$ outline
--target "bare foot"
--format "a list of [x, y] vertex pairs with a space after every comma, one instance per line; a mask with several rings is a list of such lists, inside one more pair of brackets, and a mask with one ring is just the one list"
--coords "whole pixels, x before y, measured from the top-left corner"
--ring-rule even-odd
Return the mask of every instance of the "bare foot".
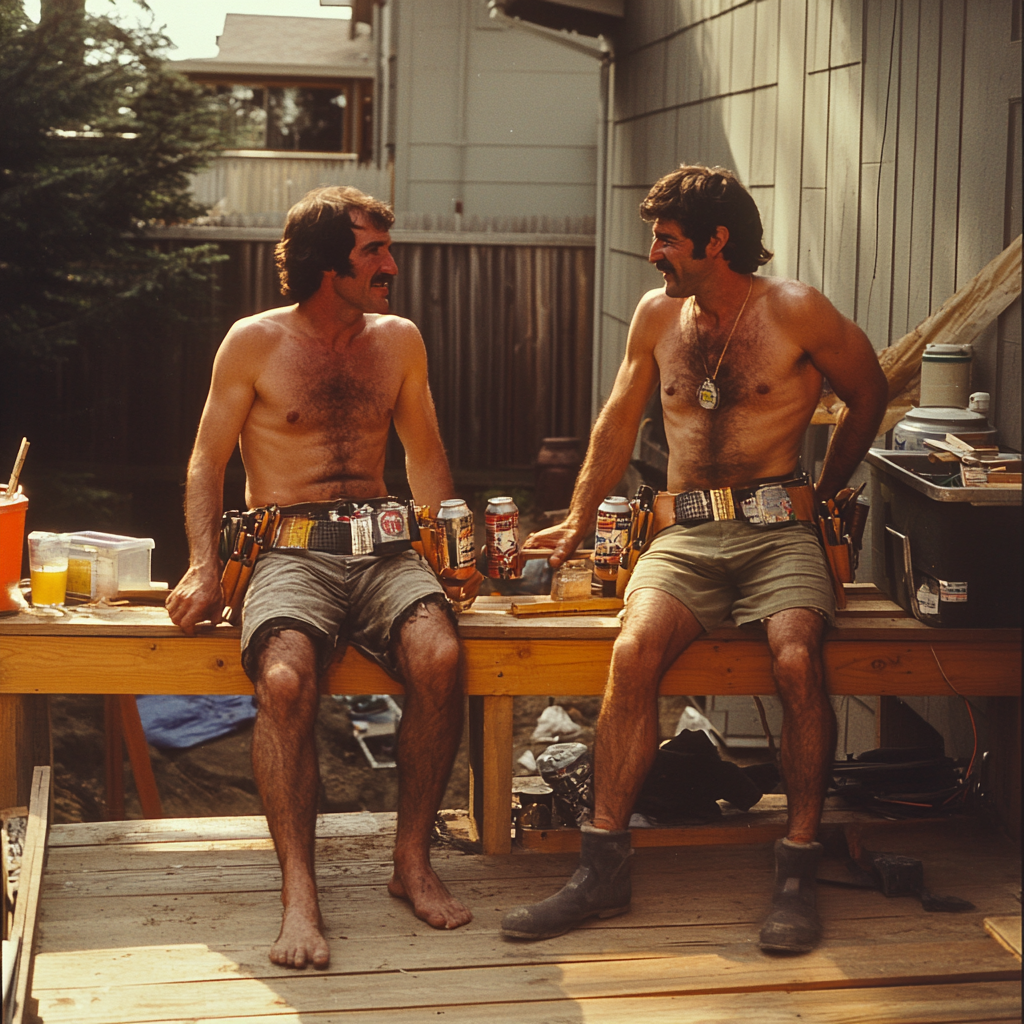
[[396, 864], [394, 874], [388, 884], [388, 891], [393, 896], [410, 902], [416, 916], [436, 929], [454, 929], [472, 920], [472, 914], [466, 906], [453, 896], [429, 865], [422, 868], [407, 868], [401, 871]]
[[280, 934], [268, 953], [270, 960], [277, 965], [302, 969], [310, 964], [319, 969], [327, 968], [330, 960], [330, 951], [323, 934], [323, 920], [315, 908], [311, 914], [306, 908], [293, 907], [284, 909]]

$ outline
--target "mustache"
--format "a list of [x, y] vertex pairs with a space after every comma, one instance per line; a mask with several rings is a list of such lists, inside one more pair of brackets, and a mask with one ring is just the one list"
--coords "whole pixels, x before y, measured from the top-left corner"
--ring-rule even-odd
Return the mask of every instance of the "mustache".
[[663, 260], [655, 263], [656, 269], [664, 273], [668, 273], [672, 272], [672, 265], [668, 262]]
[[371, 286], [378, 286], [380, 285], [387, 286], [390, 291], [394, 279], [394, 275], [385, 273], [378, 273], [371, 278]]

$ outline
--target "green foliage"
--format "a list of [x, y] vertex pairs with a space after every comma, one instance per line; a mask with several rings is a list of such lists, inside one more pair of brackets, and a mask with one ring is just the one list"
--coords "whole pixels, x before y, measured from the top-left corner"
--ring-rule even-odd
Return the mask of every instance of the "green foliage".
[[124, 28], [108, 18], [84, 15], [79, 0], [50, 0], [38, 27], [25, 17], [21, 0], [0, 0], [0, 197], [0, 356], [43, 357], [78, 339], [84, 326], [96, 331], [152, 308], [164, 320], [177, 306], [172, 300], [208, 280], [217, 256], [212, 246], [167, 250], [143, 236], [146, 226], [181, 222], [202, 213], [189, 195], [189, 175], [202, 167], [220, 146], [216, 109], [203, 91], [170, 69], [162, 55], [170, 42], [157, 31]]

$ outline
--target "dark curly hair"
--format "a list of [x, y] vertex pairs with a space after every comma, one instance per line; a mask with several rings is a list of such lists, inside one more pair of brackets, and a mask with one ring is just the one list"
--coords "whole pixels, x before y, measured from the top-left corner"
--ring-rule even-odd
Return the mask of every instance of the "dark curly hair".
[[275, 260], [283, 296], [292, 301], [301, 302], [311, 297], [320, 287], [323, 272], [333, 270], [342, 275], [352, 274], [350, 255], [355, 244], [355, 238], [350, 210], [362, 210], [376, 229], [386, 231], [394, 224], [394, 214], [387, 205], [350, 186], [331, 186], [313, 189], [289, 210], [281, 241], [275, 248]]
[[693, 257], [699, 259], [705, 258], [707, 244], [719, 225], [727, 227], [730, 239], [721, 252], [731, 269], [738, 273], [751, 273], [771, 259], [774, 254], [762, 245], [763, 228], [758, 209], [752, 197], [732, 172], [724, 168], [695, 165], [683, 165], [656, 182], [640, 205], [640, 217], [646, 221], [669, 220], [679, 224], [684, 234], [694, 244]]

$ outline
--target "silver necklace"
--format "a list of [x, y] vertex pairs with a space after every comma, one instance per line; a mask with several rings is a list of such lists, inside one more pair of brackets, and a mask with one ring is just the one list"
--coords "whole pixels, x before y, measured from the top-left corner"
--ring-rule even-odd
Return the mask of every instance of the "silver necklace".
[[735, 319], [713, 374], [709, 374], [698, 323], [696, 311], [696, 300], [694, 299], [691, 309], [693, 317], [695, 331], [706, 375], [704, 380], [697, 389], [696, 396], [700, 407], [709, 411], [717, 409], [721, 400], [721, 393], [716, 381], [717, 376], [727, 349], [749, 299], [752, 289], [753, 277], [752, 275], [746, 296]]

